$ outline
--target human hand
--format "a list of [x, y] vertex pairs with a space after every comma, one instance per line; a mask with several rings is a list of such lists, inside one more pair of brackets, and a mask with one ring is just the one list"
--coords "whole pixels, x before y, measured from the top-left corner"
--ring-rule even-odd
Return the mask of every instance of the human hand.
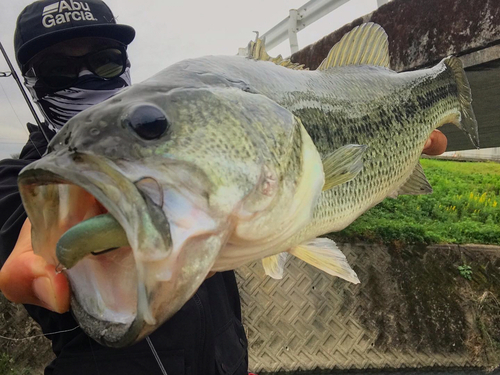
[[429, 155], [439, 155], [446, 151], [447, 145], [447, 138], [442, 132], [438, 130], [434, 130], [431, 134], [424, 147], [423, 153]]
[[59, 313], [63, 313], [69, 310], [70, 300], [70, 288], [66, 276], [62, 273], [57, 274], [54, 265], [48, 264], [41, 256], [34, 254], [31, 242], [31, 223], [27, 218], [21, 230], [16, 244], [11, 254], [0, 271], [0, 291], [4, 294], [6, 298], [16, 303], [29, 304], [40, 306]]

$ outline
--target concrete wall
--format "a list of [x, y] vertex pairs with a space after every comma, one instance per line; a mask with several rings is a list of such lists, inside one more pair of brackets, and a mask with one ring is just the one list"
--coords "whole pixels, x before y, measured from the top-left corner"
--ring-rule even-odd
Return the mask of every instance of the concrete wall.
[[[388, 34], [391, 66], [395, 71], [405, 71], [434, 65], [446, 56], [453, 55], [460, 56], [465, 65], [473, 96], [473, 106], [479, 125], [480, 146], [484, 148], [500, 147], [500, 0], [394, 0], [381, 7], [373, 13], [357, 19], [326, 36], [317, 42], [292, 55], [292, 61], [303, 64], [312, 69], [316, 68], [345, 33], [364, 22], [374, 22], [382, 25]], [[449, 139], [449, 150], [464, 150], [471, 149], [472, 145], [467, 137], [455, 126], [446, 124], [442, 129]]]
[[340, 40], [345, 33], [364, 22], [374, 22], [379, 24], [386, 30], [390, 43], [389, 47], [391, 60], [391, 68], [397, 71], [404, 71], [432, 65], [449, 55], [465, 55], [485, 48], [492, 45], [500, 43], [500, 2], [496, 0], [394, 0], [379, 8], [374, 12], [351, 22], [321, 39], [317, 42], [304, 48], [292, 55], [292, 61], [304, 64], [311, 69], [316, 69], [332, 47]]

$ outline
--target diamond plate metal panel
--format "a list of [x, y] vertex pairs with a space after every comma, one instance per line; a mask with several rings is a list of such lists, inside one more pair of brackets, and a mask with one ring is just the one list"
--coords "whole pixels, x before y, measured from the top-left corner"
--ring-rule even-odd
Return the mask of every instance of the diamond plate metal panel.
[[[243, 317], [249, 340], [250, 369], [255, 372], [324, 369], [412, 368], [435, 366], [446, 367], [493, 366], [497, 360], [483, 352], [473, 352], [468, 344], [477, 332], [472, 317], [473, 312], [463, 298], [462, 288], [463, 280], [456, 276], [455, 268], [442, 267], [440, 262], [452, 262], [460, 258], [427, 250], [395, 252], [386, 247], [362, 245], [354, 246], [346, 244], [341, 247], [362, 282], [354, 285], [326, 274], [292, 256], [288, 262], [283, 280], [274, 280], [265, 276], [260, 262], [239, 269], [237, 273], [242, 301]], [[433, 266], [443, 275], [434, 283]]]

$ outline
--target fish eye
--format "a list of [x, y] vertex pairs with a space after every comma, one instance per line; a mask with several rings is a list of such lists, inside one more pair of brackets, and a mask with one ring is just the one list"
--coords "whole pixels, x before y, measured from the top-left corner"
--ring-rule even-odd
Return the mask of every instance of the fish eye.
[[137, 106], [132, 109], [124, 120], [125, 124], [133, 129], [137, 135], [146, 140], [151, 140], [160, 138], [169, 128], [169, 123], [165, 113], [159, 108], [153, 105], [146, 104]]

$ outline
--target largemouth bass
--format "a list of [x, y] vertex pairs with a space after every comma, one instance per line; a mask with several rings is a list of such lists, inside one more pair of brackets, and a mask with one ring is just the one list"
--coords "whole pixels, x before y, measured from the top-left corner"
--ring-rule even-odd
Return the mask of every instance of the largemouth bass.
[[230, 270], [261, 258], [267, 274], [277, 278], [282, 277], [285, 254], [291, 254], [327, 272], [353, 282], [360, 282], [333, 241], [316, 237], [343, 229], [364, 212], [384, 199], [402, 194], [425, 194], [432, 191], [417, 160], [432, 130], [446, 123], [453, 123], [468, 133], [475, 146], [478, 142], [477, 125], [471, 105], [471, 93], [460, 61], [452, 56], [430, 69], [401, 73], [390, 71], [387, 36], [380, 26], [367, 23], [346, 34], [316, 71], [304, 70], [289, 61], [269, 58], [260, 39], [249, 45], [249, 57], [207, 57], [180, 62], [72, 118], [50, 143], [47, 155], [24, 169], [19, 177], [20, 192], [32, 225], [33, 249], [54, 265], [62, 264], [73, 289], [72, 309], [82, 328], [97, 341], [110, 346], [127, 346], [146, 336], [177, 311], [192, 296], [210, 271]]

